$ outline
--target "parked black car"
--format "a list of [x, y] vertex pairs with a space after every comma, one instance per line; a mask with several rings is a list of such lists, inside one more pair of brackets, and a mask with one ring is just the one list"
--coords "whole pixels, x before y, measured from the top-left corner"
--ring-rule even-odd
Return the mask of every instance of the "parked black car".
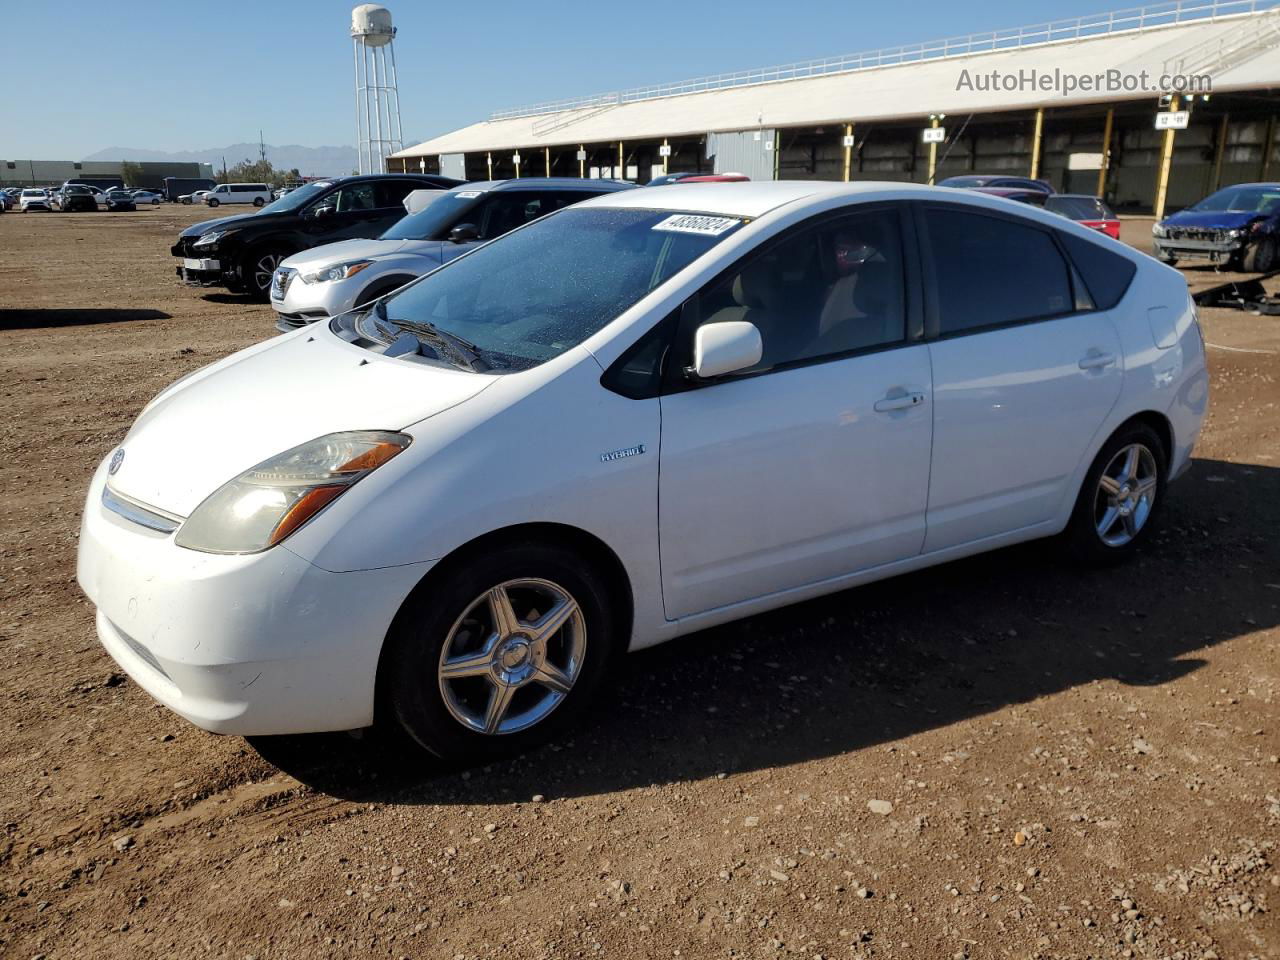
[[137, 209], [132, 193], [122, 188], [108, 190], [106, 194], [106, 208], [108, 212], [119, 211], [133, 211]]
[[1046, 194], [1051, 194], [1055, 191], [1049, 181], [1013, 175], [989, 174], [970, 174], [953, 176], [939, 181], [938, 185], [957, 188], [997, 188], [1027, 190], [1036, 190]]
[[170, 253], [183, 259], [176, 272], [186, 284], [222, 287], [266, 301], [275, 269], [284, 257], [315, 246], [347, 239], [368, 239], [376, 237], [405, 215], [404, 198], [415, 189], [447, 189], [463, 182], [452, 178], [426, 174], [389, 174], [344, 177], [312, 182], [266, 205], [258, 212], [225, 217], [194, 224], [183, 231]]
[[94, 193], [86, 186], [75, 184], [67, 184], [54, 194], [53, 205], [56, 210], [64, 212], [85, 211], [97, 211], [97, 203]]

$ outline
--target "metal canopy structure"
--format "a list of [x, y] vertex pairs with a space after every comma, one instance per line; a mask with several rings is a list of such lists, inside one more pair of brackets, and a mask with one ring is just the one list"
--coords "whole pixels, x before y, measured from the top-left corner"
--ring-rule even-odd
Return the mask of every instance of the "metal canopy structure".
[[1159, 89], [1084, 90], [1046, 89], [1026, 83], [982, 89], [980, 78], [990, 75], [1051, 77], [1060, 74], [1137, 78], [1145, 71], [1152, 86], [1166, 73], [1209, 73], [1214, 93], [1280, 87], [1280, 57], [1262, 55], [1280, 46], [1280, 0], [1218, 0], [1192, 3], [1180, 1], [1057, 22], [636, 89], [497, 112], [489, 119], [393, 153], [397, 157], [501, 151], [522, 147], [703, 135], [712, 132], [918, 118], [936, 114], [986, 113], [1157, 98]]

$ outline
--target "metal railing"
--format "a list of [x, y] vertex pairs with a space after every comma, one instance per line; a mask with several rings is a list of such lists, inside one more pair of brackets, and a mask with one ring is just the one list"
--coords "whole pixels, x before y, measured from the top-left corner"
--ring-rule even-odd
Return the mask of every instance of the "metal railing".
[[492, 112], [490, 121], [601, 107], [659, 98], [797, 79], [1076, 40], [1192, 22], [1246, 15], [1277, 8], [1280, 0], [1173, 0], [1150, 5], [1019, 27], [738, 72], [726, 73], [578, 98], [559, 100]]
[[1197, 74], [1212, 76], [1250, 59], [1273, 47], [1280, 46], [1280, 7], [1273, 7], [1254, 20], [1246, 21], [1164, 61], [1163, 72], [1170, 75], [1175, 74], [1186, 76]]

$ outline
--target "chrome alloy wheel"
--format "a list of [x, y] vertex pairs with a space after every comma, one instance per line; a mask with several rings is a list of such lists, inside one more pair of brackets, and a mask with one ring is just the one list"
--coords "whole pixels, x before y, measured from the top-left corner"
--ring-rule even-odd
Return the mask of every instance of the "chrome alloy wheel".
[[588, 638], [582, 609], [567, 591], [549, 580], [530, 578], [505, 581], [475, 598], [451, 628], [442, 649], [438, 669], [439, 688], [448, 711], [456, 720], [475, 732], [490, 735], [508, 734], [529, 728], [547, 717], [566, 697], [581, 672]]
[[259, 258], [255, 263], [253, 270], [253, 282], [257, 290], [266, 291], [270, 289], [275, 271], [284, 258], [281, 254], [268, 254]]
[[1095, 529], [1103, 543], [1111, 547], [1122, 547], [1131, 542], [1144, 527], [1154, 505], [1158, 481], [1158, 469], [1154, 455], [1148, 447], [1138, 442], [1122, 447], [1111, 460], [1100, 476], [1094, 502]]

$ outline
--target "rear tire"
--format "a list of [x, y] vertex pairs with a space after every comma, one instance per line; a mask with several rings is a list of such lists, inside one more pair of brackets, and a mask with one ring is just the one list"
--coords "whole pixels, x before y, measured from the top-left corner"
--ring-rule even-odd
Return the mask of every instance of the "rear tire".
[[1247, 248], [1241, 259], [1241, 267], [1244, 272], [1269, 273], [1276, 265], [1276, 240], [1271, 237], [1262, 237]]
[[1171, 267], [1175, 267], [1179, 260], [1175, 257], [1167, 257], [1161, 256], [1157, 258], [1163, 263]]
[[1087, 472], [1063, 537], [1070, 552], [1079, 561], [1090, 566], [1107, 566], [1127, 560], [1149, 536], [1164, 498], [1167, 483], [1168, 455], [1161, 438], [1152, 428], [1140, 422], [1131, 422], [1120, 429], [1105, 443]]
[[423, 585], [404, 604], [390, 630], [380, 668], [382, 703], [386, 714], [419, 745], [440, 758], [482, 760], [523, 751], [573, 726], [603, 684], [619, 646], [609, 589], [592, 564], [568, 548], [528, 540], [474, 553]]

